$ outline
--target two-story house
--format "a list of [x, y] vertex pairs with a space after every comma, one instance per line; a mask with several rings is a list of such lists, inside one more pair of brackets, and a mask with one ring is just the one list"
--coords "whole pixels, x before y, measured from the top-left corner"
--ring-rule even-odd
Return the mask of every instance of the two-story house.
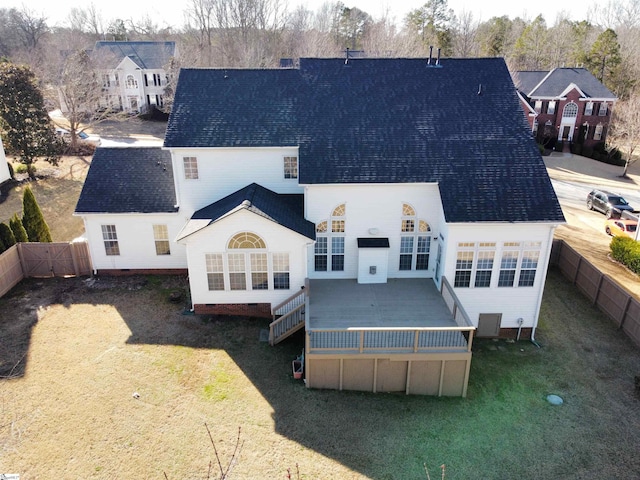
[[520, 71], [515, 74], [514, 78], [523, 108], [533, 135], [539, 143], [543, 143], [548, 139], [580, 143], [592, 147], [596, 144], [605, 141], [613, 107], [618, 98], [611, 92], [585, 68], [556, 68], [550, 71]]
[[167, 84], [167, 73], [165, 69], [171, 58], [176, 55], [176, 49], [175, 42], [169, 41], [162, 42], [144, 41], [97, 41], [91, 54], [102, 72], [102, 78], [103, 96], [100, 102], [101, 107], [121, 110], [130, 113], [136, 113], [145, 112], [154, 107], [162, 108], [164, 90]]
[[83, 217], [96, 273], [149, 272], [188, 272], [193, 311], [203, 314], [236, 314], [271, 318], [271, 342], [276, 343], [300, 327], [305, 329], [305, 374], [308, 387], [465, 396], [473, 336], [534, 338], [554, 231], [564, 218], [541, 157], [524, 120], [515, 89], [503, 59], [300, 59], [299, 68], [268, 70], [182, 69], [163, 148], [97, 148], [75, 212]]

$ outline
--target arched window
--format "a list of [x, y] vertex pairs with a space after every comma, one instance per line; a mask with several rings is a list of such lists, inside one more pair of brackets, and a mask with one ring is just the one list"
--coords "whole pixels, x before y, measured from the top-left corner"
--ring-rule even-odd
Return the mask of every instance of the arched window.
[[403, 271], [412, 270], [428, 270], [430, 246], [431, 240], [431, 229], [429, 225], [426, 221], [418, 219], [414, 208], [410, 205], [405, 203], [402, 207], [402, 213], [399, 262], [399, 270]]
[[226, 253], [206, 253], [205, 258], [209, 290], [245, 290], [290, 289], [290, 274], [289, 253], [284, 252], [280, 253], [268, 252], [266, 242], [257, 234], [250, 232], [241, 232], [228, 239]]
[[231, 238], [228, 244], [228, 249], [265, 249], [266, 245], [262, 238], [255, 234], [250, 232], [241, 232]]
[[316, 227], [315, 262], [315, 271], [344, 271], [344, 265], [346, 218], [346, 204], [341, 204], [335, 208], [332, 212], [329, 220], [319, 222]]
[[126, 80], [126, 87], [129, 88], [137, 88], [138, 86], [137, 82], [134, 77], [133, 75], [127, 75]]
[[563, 111], [563, 117], [568, 118], [576, 117], [578, 112], [578, 107], [574, 102], [570, 102], [565, 105]]

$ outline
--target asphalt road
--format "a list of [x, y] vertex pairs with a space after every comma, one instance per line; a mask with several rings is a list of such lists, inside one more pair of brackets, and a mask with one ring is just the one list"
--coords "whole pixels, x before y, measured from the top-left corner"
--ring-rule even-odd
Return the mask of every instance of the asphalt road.
[[640, 177], [636, 173], [636, 165], [632, 165], [629, 172], [629, 178], [621, 178], [622, 168], [595, 161], [590, 159], [569, 154], [560, 154], [545, 158], [545, 163], [555, 191], [569, 225], [596, 231], [600, 233], [603, 241], [609, 242], [610, 238], [604, 231], [606, 217], [602, 213], [588, 210], [586, 203], [587, 194], [594, 188], [605, 189], [621, 194], [636, 210], [640, 210], [640, 192], [639, 185]]

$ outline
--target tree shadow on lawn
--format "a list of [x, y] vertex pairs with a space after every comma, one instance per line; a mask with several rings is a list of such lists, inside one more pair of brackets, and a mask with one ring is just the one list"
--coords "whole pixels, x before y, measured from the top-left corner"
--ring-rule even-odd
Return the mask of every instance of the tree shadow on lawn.
[[[607, 472], [622, 479], [631, 470], [640, 471], [640, 463], [625, 451], [637, 443], [624, 448], [617, 437], [625, 431], [611, 428], [611, 424], [592, 416], [593, 409], [600, 407], [584, 397], [596, 384], [582, 385], [569, 365], [547, 364], [552, 347], [537, 348], [527, 342], [496, 349], [482, 348], [474, 353], [468, 399], [443, 398], [306, 389], [302, 381], [293, 379], [291, 362], [302, 350], [304, 334], [300, 332], [274, 348], [259, 340], [261, 331], [268, 328], [269, 320], [189, 315], [183, 304], [173, 304], [168, 301], [169, 293], [186, 288], [186, 279], [178, 277], [102, 277], [94, 279], [26, 280], [1, 301], [0, 306], [27, 313], [22, 332], [15, 332], [13, 343], [23, 345], [16, 357], [26, 356], [30, 334], [36, 315], [35, 305], [60, 304], [68, 307], [81, 303], [113, 306], [131, 332], [127, 343], [135, 345], [172, 345], [224, 351], [271, 406], [275, 433], [301, 445], [300, 458], [308, 456], [306, 449], [337, 462], [360, 475], [373, 479], [425, 478], [423, 462], [427, 462], [431, 473], [436, 475], [441, 464], [447, 464], [447, 479], [474, 478], [595, 478], [591, 474]], [[559, 338], [543, 334], [539, 337], [566, 349], [570, 358], [574, 356], [572, 343], [582, 341], [562, 331]], [[583, 322], [591, 308], [573, 287], [563, 285], [562, 298], [584, 303], [576, 321]], [[559, 393], [569, 400], [561, 407], [552, 407], [543, 399], [547, 393]], [[572, 303], [561, 315], [566, 319], [576, 307]], [[282, 471], [298, 462], [298, 458], [289, 458]], [[527, 377], [531, 367], [538, 376], [533, 379]], [[605, 439], [608, 446], [604, 450], [597, 439]], [[20, 364], [15, 373], [24, 374], [24, 364]], [[550, 286], [558, 290], [558, 279]]]

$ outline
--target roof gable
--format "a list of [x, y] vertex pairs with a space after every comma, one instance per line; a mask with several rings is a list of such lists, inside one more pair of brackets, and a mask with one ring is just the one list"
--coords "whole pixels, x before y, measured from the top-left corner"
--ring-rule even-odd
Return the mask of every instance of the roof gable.
[[557, 68], [547, 72], [529, 72], [525, 71], [517, 72], [515, 76], [518, 89], [525, 95], [530, 98], [562, 98], [570, 89], [571, 85], [575, 85], [584, 97], [616, 100], [615, 95], [609, 90], [587, 70], [584, 68]]
[[162, 69], [175, 54], [175, 42], [170, 41], [164, 42], [154, 42], [142, 41], [138, 42], [116, 41], [98, 41], [95, 45], [94, 54], [113, 58], [114, 62], [111, 66], [113, 68], [120, 64], [123, 59], [128, 58], [142, 69]]
[[170, 153], [158, 147], [139, 147], [107, 148], [99, 147], [95, 152], [75, 210], [75, 214], [108, 213], [156, 213], [177, 212], [176, 199]]
[[301, 59], [299, 69], [263, 70], [183, 69], [180, 74], [164, 146], [174, 147], [299, 146], [299, 184], [370, 183], [438, 183], [447, 222], [564, 221], [562, 213], [539, 152], [532, 138], [504, 60], [497, 58], [480, 59], [442, 59], [439, 65], [430, 65], [423, 59], [341, 59]]
[[244, 210], [260, 216], [308, 238], [315, 239], [315, 225], [304, 218], [302, 195], [284, 195], [278, 194], [257, 184], [253, 183], [195, 212], [187, 224], [178, 236], [178, 241], [236, 212]]

